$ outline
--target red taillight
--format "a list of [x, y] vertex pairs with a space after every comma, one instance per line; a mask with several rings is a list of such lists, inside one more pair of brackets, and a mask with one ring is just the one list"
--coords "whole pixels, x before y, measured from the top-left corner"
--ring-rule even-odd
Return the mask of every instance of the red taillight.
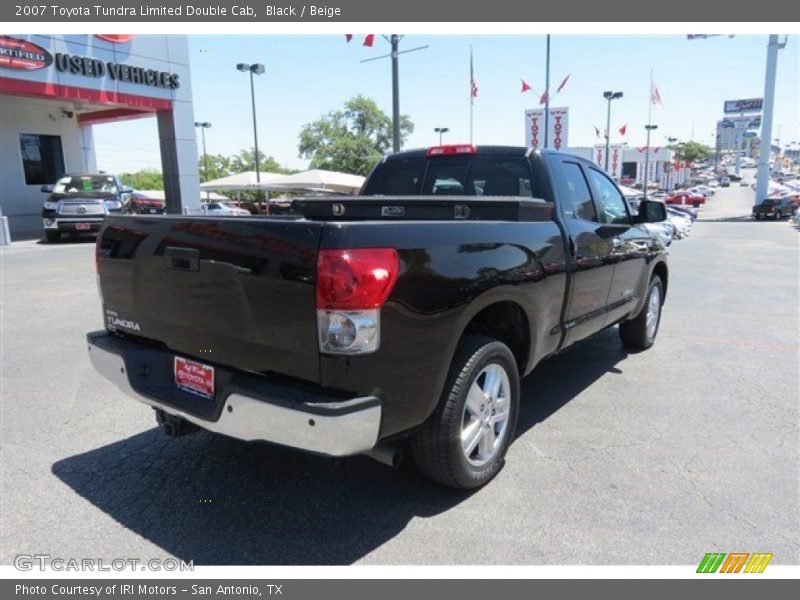
[[427, 154], [428, 157], [441, 156], [446, 156], [470, 154], [477, 154], [477, 147], [470, 144], [461, 144], [459, 145], [449, 145], [432, 147], [428, 149]]
[[370, 248], [368, 249], [322, 249], [318, 255], [316, 290], [316, 308], [324, 310], [362, 310], [380, 308], [388, 297], [398, 276], [399, 266], [397, 251], [391, 248]]

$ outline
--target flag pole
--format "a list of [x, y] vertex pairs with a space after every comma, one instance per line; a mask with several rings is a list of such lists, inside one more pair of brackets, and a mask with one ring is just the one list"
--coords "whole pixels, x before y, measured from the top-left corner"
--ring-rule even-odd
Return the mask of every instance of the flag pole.
[[473, 54], [472, 45], [470, 45], [470, 81], [469, 85], [470, 103], [469, 126], [469, 140], [470, 144], [473, 144], [474, 113], [474, 83], [475, 85], [474, 75]]
[[650, 77], [648, 99], [648, 111], [647, 134], [645, 156], [645, 166], [643, 178], [643, 193], [646, 198], [647, 196], [647, 191], [649, 167], [650, 135], [651, 137], [651, 122], [653, 98], [653, 70], [651, 67], [650, 72]]
[[545, 121], [544, 125], [545, 129], [544, 136], [544, 148], [547, 149], [549, 144], [549, 114], [550, 98], [549, 94], [550, 72], [550, 34], [547, 34], [546, 39], [546, 72], [545, 95]]

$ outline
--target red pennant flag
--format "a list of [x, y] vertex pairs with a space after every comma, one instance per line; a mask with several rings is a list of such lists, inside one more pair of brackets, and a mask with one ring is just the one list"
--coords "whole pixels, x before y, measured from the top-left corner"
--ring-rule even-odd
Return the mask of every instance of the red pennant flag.
[[367, 35], [366, 35], [363, 42], [363, 46], [369, 47], [373, 46], [375, 34], [369, 34]]
[[558, 87], [556, 91], [556, 93], [558, 93], [562, 91], [562, 90], [565, 86], [567, 82], [570, 77], [569, 73]]
[[540, 97], [540, 102], [539, 100], [540, 105], [543, 105], [547, 103], [548, 99], [548, 93], [546, 90]]
[[532, 86], [529, 85], [525, 80], [521, 80], [522, 85], [521, 89], [521, 93], [524, 93], [533, 90]]
[[627, 124], [625, 124], [618, 130], [621, 136], [622, 134], [622, 136], [626, 135], [627, 128]]
[[349, 43], [353, 38], [353, 34], [345, 34], [346, 42]]

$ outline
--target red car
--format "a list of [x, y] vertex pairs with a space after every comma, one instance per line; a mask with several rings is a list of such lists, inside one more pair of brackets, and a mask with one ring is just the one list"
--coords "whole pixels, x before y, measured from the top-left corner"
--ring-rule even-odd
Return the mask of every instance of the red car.
[[140, 192], [133, 192], [127, 205], [126, 212], [132, 214], [164, 214], [166, 210], [164, 201], [160, 199], [154, 198]]
[[666, 204], [677, 205], [690, 205], [696, 208], [705, 203], [706, 200], [704, 196], [699, 194], [694, 194], [686, 190], [676, 191], [673, 195], [666, 197], [665, 202]]

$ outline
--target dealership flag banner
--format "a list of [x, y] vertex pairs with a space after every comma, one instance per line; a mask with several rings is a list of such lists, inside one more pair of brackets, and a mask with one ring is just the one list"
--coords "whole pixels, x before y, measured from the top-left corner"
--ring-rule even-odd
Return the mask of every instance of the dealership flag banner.
[[[569, 111], [568, 107], [551, 107], [549, 114], [549, 132], [550, 148], [560, 150], [568, 148], [568, 137]], [[545, 109], [529, 109], [525, 111], [525, 146], [535, 149], [540, 149], [544, 147], [544, 137]]]
[[[611, 144], [609, 148], [609, 160], [608, 175], [618, 181], [622, 175], [623, 156], [626, 148], [626, 144]], [[595, 145], [593, 153], [593, 162], [602, 169], [605, 169], [605, 145]]]

